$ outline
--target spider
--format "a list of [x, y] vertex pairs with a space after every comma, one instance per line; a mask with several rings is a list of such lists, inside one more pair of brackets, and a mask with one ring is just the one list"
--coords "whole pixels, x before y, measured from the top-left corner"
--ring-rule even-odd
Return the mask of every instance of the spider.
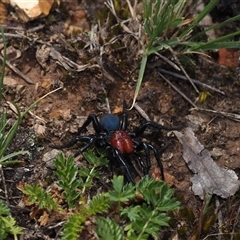
[[[60, 146], [56, 145], [50, 145], [51, 148], [61, 149], [64, 148], [68, 148], [74, 145], [79, 141], [86, 144], [78, 150], [74, 156], [77, 156], [92, 146], [95, 146], [100, 148], [107, 149], [113, 158], [117, 160], [119, 165], [123, 167], [125, 171], [125, 175], [128, 181], [134, 183], [135, 181], [132, 175], [128, 156], [132, 154], [143, 152], [145, 161], [140, 157], [138, 157], [137, 161], [144, 175], [148, 175], [151, 167], [150, 155], [150, 151], [152, 151], [155, 158], [159, 167], [161, 172], [162, 180], [164, 180], [164, 172], [162, 163], [160, 158], [161, 154], [166, 147], [165, 145], [159, 150], [153, 145], [148, 142], [140, 140], [139, 138], [149, 126], [156, 129], [173, 130], [179, 129], [179, 127], [167, 127], [156, 123], [152, 121], [147, 121], [135, 128], [133, 132], [127, 131], [128, 121], [128, 115], [125, 107], [121, 118], [119, 116], [112, 114], [107, 114], [103, 116], [99, 120], [95, 114], [90, 114], [78, 131], [78, 136], [70, 141], [70, 142]], [[92, 122], [95, 133], [95, 135], [86, 135], [88, 136], [81, 135]]]

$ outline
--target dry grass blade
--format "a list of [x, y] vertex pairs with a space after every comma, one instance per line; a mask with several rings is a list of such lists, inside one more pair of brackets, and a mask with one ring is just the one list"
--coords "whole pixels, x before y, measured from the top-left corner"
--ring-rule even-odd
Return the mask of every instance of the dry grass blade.
[[159, 72], [158, 71], [159, 76], [163, 79], [177, 92], [188, 102], [197, 109], [198, 108], [187, 96], [174, 85], [166, 78]]
[[[6, 61], [6, 65], [14, 72], [18, 75], [24, 80], [28, 83], [30, 84], [34, 84], [34, 82], [28, 77], [22, 73], [15, 67], [11, 64], [9, 63], [11, 62]], [[0, 58], [2, 62], [4, 59], [1, 55]]]
[[208, 109], [197, 108], [193, 108], [189, 110], [194, 111], [199, 111], [204, 113], [211, 114], [216, 116], [223, 117], [230, 119], [234, 121], [240, 122], [240, 115], [238, 114], [231, 113], [219, 111]]
[[[208, 89], [219, 93], [223, 95], [227, 95], [224, 92], [214, 87], [207, 84], [203, 83], [198, 80], [194, 79], [191, 78], [191, 81], [195, 83], [195, 84], [203, 87]], [[158, 69], [159, 72], [165, 74], [169, 74], [167, 75], [173, 76], [179, 79], [186, 80], [188, 79], [184, 76], [180, 74], [173, 72], [163, 69], [159, 68], [161, 69]]]

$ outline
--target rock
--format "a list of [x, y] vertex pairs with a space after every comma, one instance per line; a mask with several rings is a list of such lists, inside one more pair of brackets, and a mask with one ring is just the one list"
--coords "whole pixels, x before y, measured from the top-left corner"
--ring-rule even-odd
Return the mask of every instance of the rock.
[[12, 77], [6, 76], [4, 78], [4, 85], [10, 87], [16, 87], [18, 84], [17, 80], [13, 79]]
[[58, 153], [61, 153], [61, 151], [56, 149], [53, 149], [47, 152], [43, 155], [43, 162], [47, 163], [46, 164], [46, 167], [51, 169], [55, 170], [55, 166], [54, 163], [53, 163]]
[[10, 0], [10, 4], [14, 7], [19, 17], [22, 21], [27, 22], [37, 18], [47, 16], [49, 13], [54, 2], [54, 0], [33, 0], [29, 1], [15, 0]]

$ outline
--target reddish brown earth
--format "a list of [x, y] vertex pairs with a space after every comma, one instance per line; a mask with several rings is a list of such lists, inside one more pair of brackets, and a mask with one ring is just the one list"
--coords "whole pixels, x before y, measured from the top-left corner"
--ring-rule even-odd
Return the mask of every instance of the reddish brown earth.
[[[21, 164], [10, 166], [3, 168], [12, 214], [16, 219], [18, 224], [24, 228], [24, 239], [60, 239], [55, 236], [58, 229], [49, 228], [57, 222], [44, 226], [40, 226], [36, 219], [30, 219], [31, 207], [21, 208], [22, 192], [17, 189], [22, 182], [35, 183], [47, 188], [52, 171], [43, 160], [43, 156], [50, 151], [49, 143], [59, 144], [66, 142], [76, 135], [78, 128], [89, 114], [93, 113], [100, 117], [108, 112], [107, 98], [112, 113], [120, 113], [122, 109], [122, 103], [125, 98], [130, 107], [135, 89], [139, 59], [125, 48], [106, 51], [103, 57], [103, 64], [98, 67], [93, 51], [92, 56], [81, 56], [83, 42], [77, 40], [78, 36], [71, 30], [71, 26], [79, 27], [81, 31], [89, 31], [91, 22], [97, 15], [94, 1], [90, 1], [88, 5], [76, 1], [70, 6], [63, 5], [51, 13], [51, 17], [35, 20], [26, 24], [18, 21], [13, 9], [7, 7], [8, 14], [3, 21], [6, 26], [22, 27], [28, 29], [44, 24], [44, 27], [37, 32], [39, 38], [34, 43], [31, 33], [29, 42], [26, 38], [7, 38], [7, 47], [12, 46], [21, 51], [21, 56], [11, 61], [24, 75], [32, 79], [33, 84], [29, 84], [7, 66], [6, 73], [8, 78], [4, 87], [5, 105], [7, 101], [16, 101], [23, 110], [37, 99], [52, 90], [62, 86], [61, 89], [45, 98], [25, 117], [9, 151], [16, 151], [22, 149], [30, 150], [31, 156], [22, 159]], [[158, 59], [158, 66], [163, 67], [167, 64], [157, 58], [152, 58], [147, 69], [137, 102], [138, 106], [146, 113], [151, 120], [169, 126], [188, 125], [186, 116], [190, 115], [202, 120], [195, 133], [200, 142], [209, 150], [213, 152], [214, 158], [219, 166], [234, 170], [239, 177], [240, 171], [240, 128], [239, 121], [199, 111], [191, 111], [192, 106], [164, 81], [157, 73], [157, 67], [152, 67]], [[240, 235], [239, 215], [239, 192], [225, 200], [214, 196], [209, 207], [209, 213], [201, 219], [204, 202], [192, 193], [190, 178], [192, 174], [182, 157], [182, 146], [174, 135], [163, 130], [163, 135], [157, 139], [169, 144], [162, 158], [167, 181], [175, 191], [175, 195], [181, 202], [180, 212], [174, 216], [170, 226], [159, 235], [159, 239], [178, 239], [173, 238], [178, 233], [179, 239], [239, 239]], [[187, 70], [191, 77], [221, 90], [225, 95], [212, 91], [207, 100], [202, 103], [196, 102], [198, 95], [189, 83], [170, 76], [165, 76], [199, 107], [225, 112], [239, 114], [240, 110], [240, 74], [239, 67], [230, 68], [218, 64], [217, 59], [213, 57], [210, 61], [198, 57], [195, 67]], [[70, 72], [60, 66], [57, 61], [49, 57], [46, 61], [46, 65], [40, 65], [36, 58], [36, 50], [48, 42], [64, 56], [81, 65], [92, 61], [96, 66], [80, 72]], [[129, 128], [133, 129], [145, 120], [135, 108], [129, 112]], [[223, 221], [222, 232], [227, 234], [219, 234], [219, 216], [215, 211], [222, 214]], [[70, 149], [63, 149], [65, 153], [75, 154], [77, 146]], [[236, 224], [235, 230], [235, 238], [230, 236], [233, 224]], [[9, 117], [15, 118], [15, 114], [8, 108]], [[78, 165], [85, 165], [84, 160], [80, 157]], [[1, 191], [0, 198], [6, 200], [6, 195]], [[154, 161], [152, 171], [157, 170]], [[210, 222], [212, 214], [217, 218]], [[102, 7], [102, 0], [97, 3]], [[207, 90], [199, 88], [200, 92]], [[12, 32], [7, 28], [5, 32]]]

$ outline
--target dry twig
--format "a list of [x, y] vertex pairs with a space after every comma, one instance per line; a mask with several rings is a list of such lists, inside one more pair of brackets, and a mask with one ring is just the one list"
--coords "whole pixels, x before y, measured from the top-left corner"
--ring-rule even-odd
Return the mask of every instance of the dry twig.
[[209, 109], [204, 109], [196, 107], [189, 110], [193, 111], [197, 111], [210, 114], [216, 115], [220, 117], [225, 117], [234, 121], [239, 122], [240, 122], [240, 115], [238, 114], [231, 113], [219, 111], [217, 111]]
[[135, 102], [134, 107], [139, 113], [146, 121], [151, 121], [151, 120], [145, 111], [136, 103]]
[[170, 86], [184, 98], [188, 102], [197, 109], [198, 108], [187, 96], [174, 85], [166, 78], [159, 72], [158, 71], [159, 76], [165, 80]]
[[[11, 62], [6, 61], [7, 66], [15, 73], [18, 75], [24, 80], [28, 83], [30, 84], [34, 84], [34, 82], [28, 77], [22, 73], [15, 67], [10, 63]], [[1, 61], [2, 61], [4, 60], [2, 56], [0, 56]]]
[[171, 47], [169, 49], [173, 56], [175, 60], [178, 64], [182, 71], [193, 87], [196, 92], [199, 93], [199, 91], [192, 80], [191, 79], [185, 70], [178, 58], [176, 54]]
[[[192, 79], [191, 77], [191, 81], [197, 85], [199, 85], [208, 89], [219, 93], [223, 95], [227, 95], [224, 92], [216, 88], [201, 82], [195, 79]], [[188, 79], [184, 76], [180, 74], [173, 72], [163, 69], [159, 68], [158, 70], [159, 72], [173, 76], [179, 79], [186, 80]]]

